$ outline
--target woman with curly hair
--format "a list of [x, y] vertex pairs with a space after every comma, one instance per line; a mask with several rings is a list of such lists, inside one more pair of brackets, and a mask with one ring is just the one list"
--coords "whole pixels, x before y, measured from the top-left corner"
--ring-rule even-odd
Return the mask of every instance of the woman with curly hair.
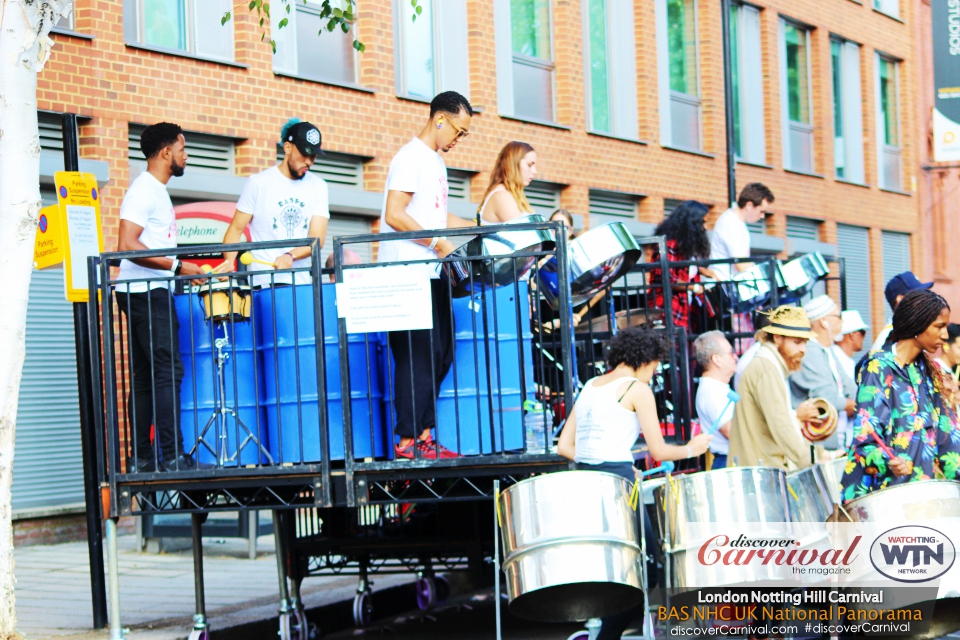
[[[633, 327], [622, 331], [611, 339], [607, 358], [608, 372], [586, 382], [561, 433], [558, 446], [558, 454], [576, 462], [578, 469], [604, 471], [619, 475], [632, 483], [636, 477], [632, 448], [641, 432], [651, 456], [658, 460], [678, 460], [702, 455], [706, 451], [712, 436], [703, 434], [697, 435], [685, 445], [671, 445], [664, 442], [657, 413], [654, 395], [649, 383], [660, 362], [668, 357], [672, 342], [663, 330]], [[618, 639], [634, 618], [644, 615], [642, 602], [637, 608], [604, 619], [597, 640]], [[648, 550], [657, 546], [648, 517], [644, 519], [643, 528]], [[655, 571], [648, 569], [650, 587], [655, 583]]]
[[[681, 203], [656, 227], [655, 234], [666, 236], [667, 261], [674, 262], [704, 259], [710, 255], [710, 241], [705, 228], [705, 218], [709, 209], [703, 204], [692, 199]], [[674, 325], [690, 329], [689, 310], [692, 295], [702, 293], [702, 287], [699, 283], [701, 274], [713, 277], [711, 270], [695, 267], [669, 268], [669, 279], [672, 286], [672, 309]], [[660, 269], [651, 269], [649, 284], [655, 297], [654, 306], [660, 309], [664, 308], [663, 278]], [[661, 258], [659, 249], [654, 248], [650, 262], [658, 262]]]
[[842, 499], [848, 501], [889, 486], [938, 478], [960, 480], [960, 432], [957, 427], [957, 416], [945, 397], [944, 374], [931, 358], [948, 338], [950, 307], [944, 298], [930, 290], [922, 289], [909, 292], [898, 305], [893, 317], [893, 328], [884, 347], [870, 353], [859, 374], [854, 437], [848, 450], [847, 463], [842, 481]]
[[513, 141], [506, 144], [498, 155], [491, 175], [489, 184], [477, 213], [478, 224], [501, 224], [534, 212], [526, 198], [524, 188], [529, 185], [537, 173], [536, 167], [537, 155], [532, 146], [523, 142]]

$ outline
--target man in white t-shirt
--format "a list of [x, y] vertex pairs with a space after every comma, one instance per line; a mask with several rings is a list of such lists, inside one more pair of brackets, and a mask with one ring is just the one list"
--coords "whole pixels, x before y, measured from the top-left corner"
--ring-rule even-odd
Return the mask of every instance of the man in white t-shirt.
[[841, 334], [831, 349], [831, 353], [846, 376], [852, 380], [856, 381], [854, 355], [863, 349], [863, 345], [868, 327], [857, 310], [847, 310], [841, 312], [842, 323]]
[[[401, 148], [391, 161], [385, 189], [379, 232], [385, 235], [379, 246], [378, 262], [384, 263], [442, 258], [450, 254], [456, 247], [442, 235], [442, 229], [450, 227], [470, 227], [473, 223], [447, 212], [448, 187], [446, 167], [438, 152], [448, 153], [467, 135], [473, 112], [468, 100], [456, 92], [448, 91], [437, 95], [431, 103], [429, 119], [419, 135]], [[389, 332], [389, 341], [395, 363], [395, 381], [396, 435], [400, 438], [396, 448], [396, 458], [438, 458], [457, 457], [433, 440], [430, 430], [436, 426], [436, 402], [440, 386], [454, 359], [454, 346], [450, 315], [451, 304], [446, 276], [434, 263], [408, 266], [412, 274], [426, 274], [431, 280], [433, 328], [428, 330]], [[436, 236], [420, 240], [386, 241], [391, 232], [421, 231], [438, 229]]]
[[730, 402], [728, 395], [731, 391], [729, 383], [737, 368], [738, 359], [733, 348], [721, 331], [711, 331], [700, 335], [694, 342], [695, 358], [703, 370], [697, 390], [695, 405], [702, 431], [707, 432], [715, 423], [719, 425], [710, 443], [710, 451], [714, 454], [711, 469], [720, 469], [726, 466], [728, 453], [731, 422], [734, 414], [734, 404]]
[[[134, 427], [133, 455], [128, 461], [128, 472], [153, 472], [157, 470], [191, 470], [198, 466], [184, 451], [182, 437], [176, 426], [180, 413], [180, 385], [183, 375], [183, 366], [179, 356], [178, 321], [171, 291], [171, 276], [202, 274], [201, 269], [194, 264], [167, 257], [121, 260], [118, 279], [132, 281], [115, 286], [119, 309], [127, 318], [132, 376], [131, 395], [128, 406]], [[141, 135], [140, 145], [147, 162], [147, 169], [130, 184], [121, 204], [118, 251], [140, 251], [152, 249], [176, 249], [177, 231], [174, 210], [165, 186], [171, 177], [183, 175], [188, 157], [181, 128], [175, 124], [163, 122], [146, 128]], [[155, 437], [161, 451], [154, 451], [150, 437], [151, 424], [155, 426]]]
[[[723, 213], [717, 220], [712, 231], [710, 259], [750, 258], [750, 237], [747, 225], [762, 220], [769, 210], [774, 200], [774, 194], [762, 183], [750, 183], [743, 188], [736, 203]], [[753, 263], [737, 263], [732, 265], [726, 264], [716, 264], [711, 267], [721, 279], [730, 279], [732, 275], [751, 267]]]
[[[308, 122], [302, 122], [295, 118], [288, 121], [281, 130], [284, 158], [279, 164], [248, 178], [241, 193], [233, 219], [224, 236], [223, 243], [228, 244], [238, 243], [249, 224], [251, 242], [313, 238], [318, 238], [321, 247], [324, 243], [330, 214], [327, 182], [309, 171], [321, 149], [321, 135], [319, 129]], [[273, 266], [255, 262], [248, 266], [252, 271], [269, 271], [272, 275], [255, 275], [252, 282], [256, 286], [269, 286], [276, 283], [291, 283], [291, 273], [272, 274], [273, 270], [309, 268], [311, 251], [309, 245], [289, 248], [256, 249], [251, 252], [255, 259], [268, 263]], [[224, 264], [217, 268], [221, 271], [233, 271], [236, 252], [224, 252]], [[300, 285], [310, 283], [310, 274], [307, 270], [295, 272], [295, 282]]]

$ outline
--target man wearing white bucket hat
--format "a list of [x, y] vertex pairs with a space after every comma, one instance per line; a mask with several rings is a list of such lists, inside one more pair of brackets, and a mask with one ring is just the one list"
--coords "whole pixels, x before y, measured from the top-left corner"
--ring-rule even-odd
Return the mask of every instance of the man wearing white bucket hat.
[[866, 334], [869, 328], [865, 323], [858, 310], [846, 310], [841, 313], [842, 327], [840, 336], [835, 338], [836, 343], [831, 350], [842, 370], [849, 378], [855, 381], [855, 364], [854, 355], [862, 350]]
[[789, 378], [794, 408], [807, 400], [823, 398], [838, 411], [838, 424], [834, 435], [822, 441], [824, 447], [831, 450], [846, 447], [847, 417], [854, 415], [856, 387], [852, 379], [843, 373], [837, 361], [830, 356], [835, 337], [842, 331], [842, 321], [839, 307], [828, 295], [819, 295], [803, 305], [811, 324], [811, 330], [816, 335], [809, 342], [800, 370]]

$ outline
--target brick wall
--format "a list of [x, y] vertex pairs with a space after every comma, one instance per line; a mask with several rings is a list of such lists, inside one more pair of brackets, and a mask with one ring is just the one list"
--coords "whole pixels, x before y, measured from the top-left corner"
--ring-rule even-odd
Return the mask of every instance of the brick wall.
[[[427, 112], [424, 104], [395, 97], [392, 0], [360, 0], [358, 32], [367, 49], [359, 58], [359, 83], [373, 93], [274, 75], [269, 45], [263, 42], [256, 19], [241, 6], [234, 12], [235, 58], [240, 67], [141, 50], [124, 45], [121, 0], [76, 0], [76, 30], [93, 35], [92, 41], [58, 34], [53, 56], [38, 80], [39, 108], [75, 112], [93, 118], [81, 127], [81, 155], [110, 162], [112, 182], [102, 191], [106, 247], [115, 248], [119, 205], [128, 183], [127, 124], [172, 120], [189, 130], [243, 138], [236, 155], [237, 173], [246, 176], [271, 165], [278, 129], [291, 115], [311, 120], [321, 127], [326, 149], [374, 157], [365, 168], [365, 189], [382, 190], [391, 157], [421, 127]], [[919, 128], [909, 125], [918, 119], [916, 52], [921, 31], [914, 27], [920, 2], [902, 0], [900, 21], [874, 11], [870, 0], [764, 0], [761, 12], [767, 167], [738, 165], [738, 185], [761, 180], [777, 193], [776, 212], [767, 232], [783, 236], [786, 214], [824, 219], [822, 240], [834, 241], [836, 221], [872, 228], [874, 325], [883, 319], [879, 229], [916, 233], [921, 227], [919, 201], [915, 195], [884, 192], [877, 188], [874, 104], [874, 50], [903, 59], [899, 74], [904, 184], [909, 193], [915, 187], [918, 158]], [[705, 156], [665, 149], [659, 145], [656, 50], [653, 0], [636, 0], [635, 9], [639, 132], [645, 143], [627, 142], [586, 133], [581, 5], [578, 0], [553, 0], [558, 123], [570, 130], [503, 119], [497, 116], [493, 5], [489, 0], [468, 0], [468, 38], [472, 103], [484, 110], [474, 118], [470, 137], [445, 158], [449, 166], [478, 170], [471, 184], [474, 200], [483, 194], [496, 153], [507, 140], [528, 140], [538, 151], [541, 178], [563, 184], [562, 205], [585, 215], [590, 187], [646, 194], [637, 214], [642, 222], [660, 221], [665, 198], [696, 198], [714, 206], [711, 222], [725, 207], [726, 191], [720, 0], [700, 0], [698, 8], [699, 54]], [[782, 167], [778, 31], [780, 14], [811, 25], [811, 65], [816, 177], [788, 173]], [[866, 188], [833, 180], [829, 35], [833, 33], [861, 43]], [[915, 264], [928, 270], [919, 235], [914, 245]]]
[[[15, 520], [13, 524], [15, 548], [27, 546], [57, 544], [69, 542], [86, 541], [87, 535], [86, 515], [82, 514]], [[136, 523], [133, 517], [124, 517], [118, 521], [118, 533], [122, 535], [133, 534], [136, 530]]]

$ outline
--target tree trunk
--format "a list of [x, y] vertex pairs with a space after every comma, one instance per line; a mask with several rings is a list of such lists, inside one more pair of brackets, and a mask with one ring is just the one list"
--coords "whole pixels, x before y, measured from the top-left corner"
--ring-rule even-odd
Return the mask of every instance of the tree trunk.
[[36, 92], [37, 76], [48, 56], [51, 43], [48, 37], [49, 29], [59, 18], [66, 0], [0, 0], [0, 284], [0, 432], [0, 640], [16, 637], [11, 496], [15, 428], [19, 390], [25, 353], [25, 325], [37, 219], [41, 203], [39, 188], [39, 147]]

